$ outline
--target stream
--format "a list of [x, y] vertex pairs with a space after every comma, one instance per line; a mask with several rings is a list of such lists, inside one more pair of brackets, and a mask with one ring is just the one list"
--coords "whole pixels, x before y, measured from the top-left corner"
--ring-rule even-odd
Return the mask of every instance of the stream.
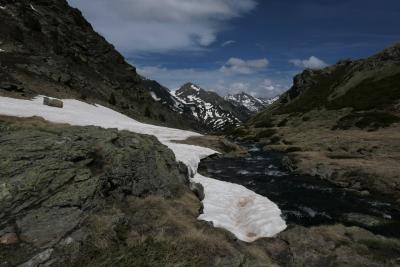
[[312, 176], [304, 175], [297, 175], [289, 172], [284, 169], [281, 162], [285, 154], [280, 152], [263, 151], [262, 146], [248, 144], [239, 144], [249, 149], [249, 155], [245, 157], [230, 158], [218, 156], [212, 156], [201, 161], [198, 171], [200, 174], [224, 181], [240, 184], [253, 191], [268, 198], [277, 204], [282, 211], [286, 224], [295, 224], [308, 227], [320, 225], [341, 223], [347, 226], [358, 226], [366, 229], [374, 233], [390, 237], [400, 237], [400, 210], [383, 197], [373, 195], [363, 196], [357, 193], [338, 187], [331, 183]]

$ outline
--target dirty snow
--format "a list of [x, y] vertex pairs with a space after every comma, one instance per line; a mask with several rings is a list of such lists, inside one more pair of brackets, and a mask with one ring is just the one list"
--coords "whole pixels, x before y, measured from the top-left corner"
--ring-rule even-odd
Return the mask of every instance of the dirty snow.
[[201, 136], [197, 133], [170, 128], [157, 126], [141, 123], [115, 111], [99, 105], [92, 105], [75, 100], [63, 100], [64, 108], [60, 109], [42, 105], [43, 97], [38, 97], [32, 100], [24, 100], [4, 97], [0, 97], [0, 114], [11, 116], [25, 117], [38, 116], [52, 122], [83, 126], [93, 125], [105, 128], [116, 128], [143, 134], [155, 135], [160, 142], [167, 146], [175, 153], [176, 159], [187, 165], [194, 181], [202, 184], [205, 190], [204, 213], [200, 215], [198, 219], [212, 222], [215, 227], [223, 228], [231, 232], [242, 241], [251, 242], [262, 237], [272, 237], [286, 228], [285, 222], [281, 217], [281, 210], [270, 200], [251, 191], [242, 186], [213, 179], [197, 174], [197, 168], [201, 159], [217, 152], [207, 148], [190, 145], [173, 143], [174, 140], [184, 140], [191, 136]]

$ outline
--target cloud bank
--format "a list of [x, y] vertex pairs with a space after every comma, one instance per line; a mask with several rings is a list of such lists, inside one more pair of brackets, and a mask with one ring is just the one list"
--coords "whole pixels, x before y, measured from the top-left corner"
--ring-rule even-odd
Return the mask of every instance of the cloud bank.
[[100, 33], [104, 36], [120, 50], [125, 53], [156, 52], [162, 52], [182, 50], [196, 50], [203, 49], [216, 41], [218, 33], [223, 30], [227, 21], [253, 10], [256, 6], [255, 0], [129, 0], [119, 0], [117, 5], [114, 0], [98, 0], [94, 1], [82, 0], [67, 0], [71, 5], [79, 8]]
[[265, 58], [252, 60], [245, 60], [238, 58], [232, 57], [226, 62], [224, 66], [222, 66], [220, 70], [226, 74], [251, 74], [259, 71], [264, 69], [269, 65], [269, 61]]

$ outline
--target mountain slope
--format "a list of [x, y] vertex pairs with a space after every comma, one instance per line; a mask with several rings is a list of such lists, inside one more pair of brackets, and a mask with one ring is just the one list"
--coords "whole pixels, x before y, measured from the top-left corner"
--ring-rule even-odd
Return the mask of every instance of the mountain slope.
[[185, 128], [196, 125], [188, 121], [173, 110], [152, 98], [148, 88], [148, 82], [137, 74], [135, 68], [128, 64], [120, 54], [101, 36], [95, 32], [91, 26], [83, 17], [80, 11], [70, 7], [65, 0], [16, 1], [4, 0], [1, 3], [0, 16], [0, 82], [0, 94], [9, 96], [22, 97], [31, 97], [38, 94], [42, 94], [62, 98], [78, 98], [91, 102], [96, 102], [109, 106], [134, 118], [155, 123]]
[[354, 61], [346, 60], [321, 70], [306, 70], [295, 77], [293, 87], [263, 112], [258, 114], [248, 122], [245, 128], [238, 129], [235, 134], [247, 139], [253, 139], [269, 144], [269, 148], [291, 152], [290, 161], [286, 162], [289, 168], [294, 169], [301, 173], [316, 175], [342, 186], [365, 193], [372, 191], [387, 194], [399, 200], [400, 194], [399, 165], [395, 163], [400, 160], [400, 83], [400, 43], [368, 58]]
[[254, 97], [244, 92], [241, 93], [233, 95], [229, 95], [223, 98], [231, 103], [236, 106], [242, 106], [248, 109], [250, 112], [255, 113], [259, 112], [266, 108], [268, 106], [275, 102], [278, 98], [269, 99], [259, 98]]
[[341, 61], [332, 66], [322, 70], [307, 70], [294, 78], [294, 84], [292, 88], [282, 96], [273, 109], [275, 113], [282, 113], [305, 112], [319, 108], [325, 108], [329, 110], [338, 110], [344, 108], [351, 108], [355, 111], [361, 111], [377, 109], [382, 110], [386, 110], [395, 106], [400, 98], [400, 43], [369, 58], [355, 61], [347, 60]]
[[213, 131], [220, 131], [237, 126], [242, 122], [248, 119], [249, 115], [249, 111], [245, 108], [236, 106], [227, 101], [216, 93], [215, 92], [207, 91], [191, 83], [187, 83], [175, 92], [175, 97], [180, 100], [184, 107], [184, 113], [192, 115], [200, 124], [204, 125], [209, 129]]

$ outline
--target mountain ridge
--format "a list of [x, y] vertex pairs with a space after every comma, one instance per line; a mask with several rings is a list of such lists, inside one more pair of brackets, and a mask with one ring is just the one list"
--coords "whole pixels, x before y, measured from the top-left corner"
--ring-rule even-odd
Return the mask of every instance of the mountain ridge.
[[135, 67], [127, 63], [122, 55], [98, 33], [93, 28], [78, 9], [70, 7], [66, 0], [43, 0], [30, 2], [19, 0], [1, 0], [0, 19], [2, 23], [0, 27], [0, 62], [0, 94], [5, 96], [31, 98], [39, 94], [60, 98], [75, 98], [90, 102], [95, 102], [114, 109], [136, 119], [153, 123], [187, 129], [191, 128], [197, 130], [197, 123], [178, 113], [167, 105], [160, 103], [152, 97], [149, 82], [138, 74]]
[[225, 99], [235, 105], [239, 106], [243, 106], [247, 108], [250, 112], [255, 113], [259, 112], [266, 108], [268, 106], [274, 103], [279, 97], [272, 98], [270, 99], [262, 98], [258, 98], [244, 92], [239, 92], [241, 93], [234, 94], [230, 94], [224, 97]]

